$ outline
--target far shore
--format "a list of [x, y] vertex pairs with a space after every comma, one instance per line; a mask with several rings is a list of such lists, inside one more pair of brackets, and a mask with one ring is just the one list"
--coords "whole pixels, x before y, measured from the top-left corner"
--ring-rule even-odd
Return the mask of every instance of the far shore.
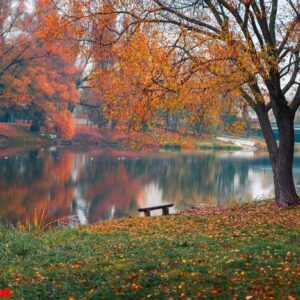
[[108, 147], [114, 149], [141, 150], [150, 151], [177, 151], [181, 150], [194, 151], [265, 151], [264, 141], [257, 139], [242, 139], [238, 137], [230, 136], [197, 136], [182, 134], [171, 132], [157, 131], [149, 133], [126, 133], [105, 128], [100, 130], [97, 126], [78, 126], [76, 133], [72, 140], [65, 140], [60, 138], [56, 138], [55, 135], [40, 134], [31, 132], [28, 124], [0, 123], [0, 148], [2, 153], [13, 153], [22, 152], [32, 148], [39, 148], [54, 145], [62, 147], [70, 147], [74, 149]]
[[[131, 133], [126, 133], [105, 128], [99, 128], [95, 125], [89, 126], [78, 126], [74, 137], [70, 140], [58, 138], [54, 135], [49, 134], [31, 133], [29, 124], [11, 123], [0, 123], [0, 156], [5, 156], [29, 152], [32, 149], [38, 149], [46, 147], [56, 146], [60, 148], [67, 148], [73, 151], [93, 151], [96, 149], [109, 149], [123, 151], [169, 152], [183, 151], [192, 152], [242, 152], [246, 153], [252, 152], [256, 155], [263, 154], [267, 154], [266, 144], [262, 138], [252, 137], [248, 138], [230, 135], [205, 136], [181, 135], [178, 133], [167, 132]], [[300, 152], [300, 143], [295, 143], [295, 153]]]

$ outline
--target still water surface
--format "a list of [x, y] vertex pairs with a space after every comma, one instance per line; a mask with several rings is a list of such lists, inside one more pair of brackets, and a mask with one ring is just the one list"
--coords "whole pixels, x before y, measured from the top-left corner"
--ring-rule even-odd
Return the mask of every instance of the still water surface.
[[[268, 156], [256, 156], [252, 153], [214, 154], [154, 153], [120, 152], [105, 150], [81, 153], [64, 150], [38, 150], [26, 154], [4, 157], [0, 158], [0, 214], [2, 221], [15, 223], [19, 221], [32, 220], [36, 210], [39, 215], [45, 209], [45, 222], [67, 216], [75, 216], [81, 224], [92, 223], [105, 219], [116, 218], [137, 214], [137, 208], [158, 205], [162, 203], [175, 203], [175, 211], [186, 208], [209, 204], [220, 204], [233, 200], [237, 201], [258, 199], [273, 196], [272, 174]], [[300, 159], [296, 158], [295, 165], [295, 184], [300, 183]]]

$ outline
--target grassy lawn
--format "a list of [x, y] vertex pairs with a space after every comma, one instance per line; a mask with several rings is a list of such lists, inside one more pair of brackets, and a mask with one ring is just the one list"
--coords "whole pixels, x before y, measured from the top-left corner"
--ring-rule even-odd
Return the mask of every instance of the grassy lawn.
[[175, 216], [142, 218], [137, 217], [110, 221], [75, 229], [62, 229], [43, 232], [34, 229], [22, 228], [12, 229], [2, 226], [0, 230], [0, 288], [10, 288], [13, 292], [13, 299], [176, 299], [262, 299], [266, 298], [285, 299], [297, 299], [300, 295], [300, 207], [282, 210], [274, 208], [271, 202], [263, 202], [259, 204], [249, 204], [205, 210], [192, 210]]

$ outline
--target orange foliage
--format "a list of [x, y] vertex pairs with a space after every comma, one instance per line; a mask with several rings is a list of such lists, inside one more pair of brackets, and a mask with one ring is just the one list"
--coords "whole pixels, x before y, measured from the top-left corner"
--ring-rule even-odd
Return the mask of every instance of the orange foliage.
[[67, 139], [70, 139], [75, 135], [76, 127], [75, 123], [71, 114], [69, 111], [62, 111], [54, 114], [52, 118], [54, 122], [56, 125], [59, 135]]
[[105, 69], [99, 69], [94, 72], [94, 86], [99, 87], [98, 91], [104, 94], [104, 109], [109, 120], [118, 120], [118, 127], [122, 129], [128, 128], [135, 131], [144, 128], [151, 129], [156, 126], [166, 127], [166, 118], [177, 118], [179, 123], [186, 128], [198, 122], [206, 129], [221, 123], [220, 116], [229, 109], [223, 105], [226, 99], [221, 101], [217, 96], [213, 98], [200, 91], [205, 89], [204, 81], [198, 72], [193, 75], [187, 74], [187, 68], [180, 66], [176, 67], [174, 63], [176, 51], [161, 46], [157, 41], [154, 33], [148, 34], [144, 31], [137, 30], [130, 40], [124, 39], [113, 48], [115, 60], [114, 64]]
[[[16, 107], [22, 110], [26, 110], [27, 116], [33, 119], [38, 111], [41, 116], [43, 124], [51, 127], [64, 128], [58, 130], [70, 139], [74, 130], [74, 124], [68, 111], [70, 104], [76, 104], [79, 100], [79, 95], [76, 85], [77, 70], [75, 66], [75, 58], [67, 51], [69, 46], [65, 43], [56, 41], [46, 42], [41, 39], [42, 36], [41, 31], [47, 18], [47, 6], [50, 1], [42, 0], [36, 3], [38, 14], [27, 12], [22, 1], [17, 1], [14, 8], [13, 1], [7, 1], [7, 9], [1, 12], [7, 15], [0, 20], [0, 26], [5, 27], [5, 23], [13, 14], [21, 21], [15, 23], [11, 31], [17, 30], [21, 33], [16, 36], [10, 34], [10, 38], [1, 39], [0, 46], [0, 76], [1, 90], [0, 97], [1, 101], [0, 108], [7, 109], [11, 107]], [[53, 117], [59, 112], [61, 118]], [[33, 33], [28, 34], [29, 30]], [[2, 53], [9, 53], [5, 55]]]
[[[88, 41], [79, 45], [77, 50], [91, 57], [92, 74], [89, 76], [90, 84], [98, 93], [98, 101], [103, 104], [105, 115], [110, 121], [116, 121], [119, 129], [142, 130], [151, 130], [156, 127], [169, 129], [169, 119], [176, 123], [177, 128], [184, 128], [188, 131], [201, 132], [217, 128], [223, 123], [221, 116], [226, 114], [237, 115], [244, 118], [247, 114], [245, 108], [245, 102], [241, 96], [239, 88], [242, 83], [250, 80], [253, 75], [257, 73], [259, 64], [253, 64], [248, 53], [244, 51], [242, 44], [233, 44], [227, 47], [215, 40], [182, 28], [174, 32], [175, 37], [180, 32], [175, 48], [170, 42], [174, 37], [167, 36], [161, 27], [144, 24], [133, 25], [134, 21], [128, 16], [122, 16], [118, 21], [118, 1], [106, 1], [95, 3], [91, 1], [79, 2], [70, 0], [64, 7], [66, 13], [47, 21], [47, 26], [55, 37], [64, 38], [72, 36], [79, 40]], [[228, 62], [227, 58], [238, 58], [238, 69]], [[140, 5], [134, 2], [132, 7], [127, 7], [131, 14], [135, 14], [135, 8]], [[192, 48], [194, 52], [190, 56], [181, 49]], [[242, 128], [241, 123], [235, 125], [230, 128], [238, 131]], [[48, 33], [44, 33], [45, 39], [52, 40]], [[257, 55], [257, 61], [263, 57], [264, 53]], [[240, 71], [247, 65], [247, 72]], [[58, 6], [64, 4], [58, 0]], [[76, 21], [69, 16], [76, 16]], [[133, 30], [125, 32], [129, 28]]]

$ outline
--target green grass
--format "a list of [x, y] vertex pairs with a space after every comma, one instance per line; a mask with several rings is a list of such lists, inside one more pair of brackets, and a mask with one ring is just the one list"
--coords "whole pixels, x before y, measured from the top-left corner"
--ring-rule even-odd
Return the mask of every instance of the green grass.
[[[242, 148], [234, 144], [229, 142], [225, 142], [212, 139], [208, 139], [210, 140], [201, 141], [197, 141], [194, 148], [200, 150], [209, 150], [218, 151], [222, 150], [227, 151], [234, 151], [241, 150]], [[182, 149], [182, 146], [179, 144], [173, 143], [166, 143], [160, 146], [163, 151], [178, 151]]]
[[209, 150], [241, 150], [242, 148], [234, 144], [229, 142], [225, 142], [212, 139], [212, 140], [205, 141], [201, 141], [197, 142], [197, 147], [198, 149]]
[[257, 205], [247, 204], [225, 208], [221, 214], [217, 209], [206, 212], [195, 210], [189, 213], [173, 216], [145, 218], [131, 218], [109, 221], [94, 225], [75, 229], [68, 228], [43, 232], [25, 227], [13, 228], [4, 225], [0, 227], [0, 288], [10, 288], [13, 292], [13, 299], [67, 299], [71, 297], [78, 299], [227, 299], [260, 299], [268, 298], [286, 299], [290, 296], [295, 298], [300, 295], [300, 208], [281, 210], [274, 208], [269, 201]]

